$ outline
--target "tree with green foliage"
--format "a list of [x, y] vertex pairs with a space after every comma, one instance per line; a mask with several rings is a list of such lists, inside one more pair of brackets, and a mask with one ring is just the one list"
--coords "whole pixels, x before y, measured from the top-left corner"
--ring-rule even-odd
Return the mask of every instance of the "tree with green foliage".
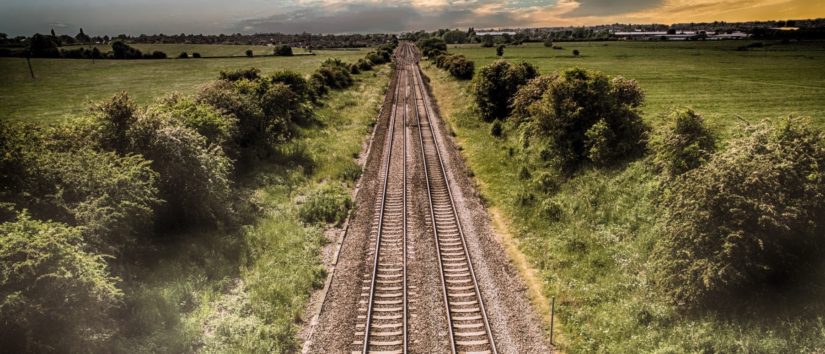
[[504, 50], [505, 46], [503, 45], [499, 45], [496, 49], [496, 56], [500, 57], [504, 55]]
[[112, 52], [113, 58], [118, 59], [141, 59], [142, 55], [141, 51], [126, 44], [120, 41], [116, 41], [112, 43]]
[[[565, 172], [571, 172], [582, 163], [589, 162], [598, 165], [608, 165], [625, 157], [637, 155], [645, 150], [648, 128], [644, 123], [637, 109], [643, 100], [643, 93], [636, 82], [619, 77], [611, 78], [600, 72], [573, 68], [567, 70], [547, 81], [539, 82], [548, 85], [538, 101], [531, 102], [518, 101], [518, 112], [527, 112], [526, 124], [522, 124], [527, 137], [537, 141], [529, 143], [543, 156], [551, 156], [556, 164]], [[536, 97], [534, 92], [518, 95], [525, 97]]]
[[459, 30], [454, 30], [444, 33], [442, 38], [446, 44], [453, 44], [466, 43], [467, 37], [467, 33]]
[[293, 51], [291, 46], [287, 45], [280, 45], [275, 47], [274, 51], [274, 55], [277, 56], [293, 56]]
[[75, 37], [76, 41], [80, 43], [89, 43], [91, 42], [91, 38], [87, 35], [84, 32], [82, 28], [81, 29], [80, 27], [79, 32]]
[[440, 38], [435, 37], [431, 38], [420, 39], [415, 45], [422, 51], [420, 52], [425, 56], [430, 57], [434, 57], [438, 54], [447, 51], [447, 47], [445, 41]]
[[817, 270], [823, 260], [821, 250], [825, 243], [825, 176], [825, 133], [812, 127], [809, 122], [790, 119], [775, 127], [765, 123], [748, 128], [745, 135], [730, 142], [726, 150], [716, 154], [705, 164], [687, 172], [670, 185], [663, 202], [667, 210], [660, 239], [650, 256], [656, 288], [679, 308], [720, 307], [741, 302], [741, 298], [757, 296], [761, 291], [782, 286], [783, 282], [798, 274]]
[[29, 45], [29, 52], [31, 57], [40, 58], [56, 58], [60, 57], [60, 52], [58, 48], [58, 44], [55, 42], [54, 37], [40, 35], [39, 33], [32, 36]]
[[715, 140], [713, 135], [706, 126], [703, 117], [689, 109], [675, 109], [668, 116], [668, 124], [659, 132], [652, 136], [650, 145], [655, 153], [653, 160], [654, 164], [659, 168], [668, 179], [674, 178], [707, 162], [715, 150]]
[[69, 352], [83, 352], [106, 351], [104, 344], [114, 333], [112, 310], [118, 306], [123, 296], [121, 290], [117, 288], [118, 278], [110, 276], [104, 256], [86, 251], [81, 229], [56, 222], [34, 220], [27, 213], [19, 213], [15, 220], [0, 224], [0, 316], [0, 347], [7, 352], [45, 352], [57, 350]]
[[482, 36], [482, 42], [481, 47], [488, 48], [490, 48], [494, 46], [494, 39], [491, 35], [487, 34], [486, 34]]
[[253, 57], [253, 51], [251, 49], [247, 49], [245, 52], [245, 55], [248, 57]]
[[537, 76], [537, 71], [535, 67], [528, 63], [512, 64], [502, 59], [481, 68], [473, 88], [476, 102], [480, 110], [482, 118], [486, 121], [491, 121], [495, 119], [504, 119], [510, 114], [510, 101], [513, 96], [520, 86], [524, 85], [529, 80]]

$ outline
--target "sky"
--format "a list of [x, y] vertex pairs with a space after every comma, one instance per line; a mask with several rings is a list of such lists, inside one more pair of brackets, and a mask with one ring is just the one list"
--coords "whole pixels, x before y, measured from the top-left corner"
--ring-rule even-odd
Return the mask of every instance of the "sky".
[[205, 34], [281, 32], [286, 33], [363, 33], [398, 32], [423, 29], [454, 28], [538, 27], [619, 23], [676, 23], [687, 22], [801, 19], [825, 17], [825, 0], [514, 0], [502, 1], [478, 0], [239, 0], [0, 0], [0, 32], [12, 35], [30, 35], [36, 32], [47, 33], [53, 28], [56, 33], [75, 35], [82, 26], [87, 34], [97, 35], [175, 33], [201, 33]]

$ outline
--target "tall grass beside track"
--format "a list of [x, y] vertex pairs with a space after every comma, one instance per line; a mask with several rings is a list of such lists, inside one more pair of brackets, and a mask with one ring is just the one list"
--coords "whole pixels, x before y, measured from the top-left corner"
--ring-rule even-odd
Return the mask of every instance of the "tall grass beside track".
[[[820, 300], [825, 294], [825, 274], [817, 275], [816, 286], [800, 289], [794, 288], [728, 313], [715, 312], [681, 313], [665, 303], [649, 286], [648, 256], [658, 237], [662, 211], [657, 203], [660, 185], [657, 174], [644, 158], [607, 169], [584, 168], [561, 186], [556, 194], [543, 194], [519, 175], [518, 136], [505, 131], [503, 139], [490, 136], [491, 124], [480, 121], [469, 87], [473, 83], [456, 81], [430, 64], [423, 64], [446, 124], [453, 132], [483, 196], [494, 215], [501, 215], [510, 235], [536, 271], [545, 296], [556, 296], [557, 341], [562, 350], [572, 353], [689, 353], [736, 352], [765, 353], [814, 352], [825, 350], [825, 310]], [[741, 53], [732, 49], [733, 43], [558, 43], [565, 51], [535, 46], [505, 49], [505, 59], [513, 61], [525, 60], [537, 65], [543, 74], [576, 65], [638, 80], [648, 96], [643, 110], [645, 119], [656, 127], [661, 121], [660, 114], [672, 105], [695, 107], [724, 139], [734, 134], [744, 124], [736, 115], [754, 123], [764, 118], [780, 119], [793, 112], [812, 117], [816, 125], [825, 126], [825, 68], [818, 64], [825, 56], [822, 42], [798, 47], [775, 47], [775, 51]], [[496, 59], [494, 48], [450, 47], [450, 52], [464, 54], [480, 68]], [[549, 216], [540, 212], [545, 199], [560, 205], [560, 214]], [[580, 58], [567, 57], [574, 47], [583, 51]], [[535, 202], [523, 202], [531, 194], [537, 197]]]

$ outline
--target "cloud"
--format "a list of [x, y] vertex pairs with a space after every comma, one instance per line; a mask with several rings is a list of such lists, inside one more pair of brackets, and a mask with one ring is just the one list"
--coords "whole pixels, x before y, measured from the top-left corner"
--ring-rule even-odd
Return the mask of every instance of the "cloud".
[[578, 7], [567, 13], [563, 16], [573, 17], [594, 16], [606, 16], [631, 13], [643, 10], [647, 10], [661, 6], [666, 0], [578, 0]]
[[0, 16], [0, 32], [31, 35], [36, 32], [45, 33], [54, 27], [57, 33], [75, 34], [81, 25], [89, 34], [191, 33], [266, 32], [358, 33], [395, 32], [423, 29], [431, 30], [439, 28], [540, 27], [616, 23], [672, 23], [676, 22], [727, 21], [825, 17], [825, 1], [821, 0], [503, 0], [217, 0], [50, 0], [0, 0], [4, 2]]
[[517, 9], [509, 10], [495, 5], [473, 0], [453, 1], [447, 5], [441, 0], [423, 0], [426, 6], [413, 6], [405, 4], [379, 3], [332, 3], [328, 4], [316, 3], [305, 8], [262, 18], [247, 19], [236, 23], [235, 28], [247, 32], [282, 32], [343, 33], [396, 32], [421, 29], [472, 27], [490, 27], [516, 25], [521, 21]]

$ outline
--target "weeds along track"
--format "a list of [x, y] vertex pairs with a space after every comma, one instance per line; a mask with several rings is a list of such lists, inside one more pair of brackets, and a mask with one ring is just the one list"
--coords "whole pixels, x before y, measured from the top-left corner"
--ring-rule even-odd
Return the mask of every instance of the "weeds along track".
[[[412, 340], [409, 329], [411, 293], [408, 278], [409, 216], [416, 214], [408, 209], [417, 207], [427, 211], [432, 239], [437, 257], [441, 289], [428, 289], [443, 294], [449, 343], [451, 353], [497, 353], [490, 326], [448, 180], [438, 141], [431, 124], [434, 115], [418, 65], [419, 54], [411, 43], [403, 43], [396, 49], [395, 58], [397, 83], [392, 98], [392, 109], [384, 146], [385, 151], [379, 176], [381, 185], [375, 201], [375, 210], [370, 233], [367, 257], [358, 305], [355, 333], [351, 348], [352, 353], [406, 354]], [[407, 180], [413, 173], [408, 171], [418, 158], [422, 163], [427, 199], [418, 207], [412, 195], [412, 181]], [[408, 134], [415, 134], [422, 151], [409, 151]]]

